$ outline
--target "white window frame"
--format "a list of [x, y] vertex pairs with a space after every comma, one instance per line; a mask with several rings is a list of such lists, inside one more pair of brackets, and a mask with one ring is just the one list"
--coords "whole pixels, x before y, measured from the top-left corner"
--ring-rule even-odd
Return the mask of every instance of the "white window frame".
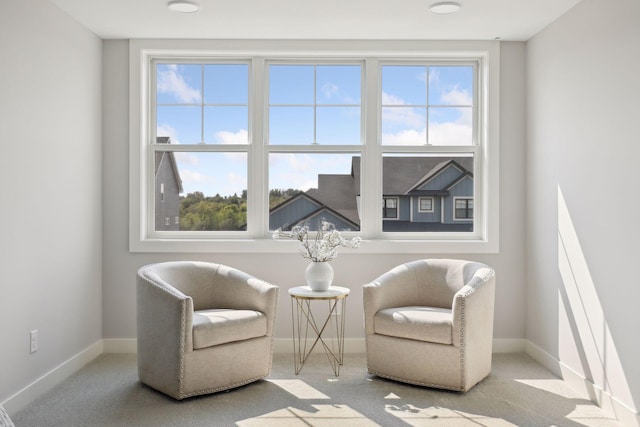
[[[366, 142], [362, 147], [361, 196], [361, 236], [364, 241], [357, 253], [498, 253], [499, 195], [499, 42], [466, 42], [402, 41], [370, 42], [320, 41], [309, 43], [302, 42], [237, 40], [227, 41], [205, 40], [196, 41], [170, 40], [130, 40], [130, 223], [130, 252], [206, 252], [259, 253], [263, 252], [296, 253], [298, 249], [296, 241], [274, 241], [266, 231], [268, 227], [268, 192], [265, 138], [266, 120], [264, 101], [265, 73], [259, 74], [255, 65], [271, 59], [321, 61], [342, 60], [346, 62], [364, 61], [366, 79], [363, 90], [363, 138]], [[145, 173], [150, 131], [148, 122], [150, 89], [148, 82], [150, 58], [176, 55], [206, 61], [206, 58], [251, 59], [250, 111], [249, 188], [263, 188], [263, 194], [249, 191], [248, 223], [255, 225], [254, 230], [214, 239], [195, 235], [182, 238], [158, 238], [147, 231], [151, 215], [147, 211], [149, 178]], [[382, 233], [382, 211], [378, 208], [382, 196], [382, 153], [407, 153], [405, 147], [382, 147], [379, 142], [380, 135], [379, 98], [380, 64], [392, 61], [442, 61], [446, 62], [475, 61], [478, 65], [476, 116], [477, 141], [474, 150], [474, 231], [470, 233], [395, 233]], [[468, 147], [431, 147], [426, 151], [453, 154], [469, 151]], [[353, 152], [352, 147], [322, 146], [319, 152]], [[292, 146], [282, 146], [282, 151], [292, 151]]]

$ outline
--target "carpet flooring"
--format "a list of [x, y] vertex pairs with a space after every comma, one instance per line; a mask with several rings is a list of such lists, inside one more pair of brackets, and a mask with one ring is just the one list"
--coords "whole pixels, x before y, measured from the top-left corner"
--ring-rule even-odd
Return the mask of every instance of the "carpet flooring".
[[363, 426], [488, 426], [593, 426], [612, 427], [621, 425], [590, 401], [579, 397], [570, 387], [524, 354], [494, 354], [492, 374], [467, 393], [448, 392], [407, 385], [367, 375], [365, 355], [346, 355], [339, 377], [335, 377], [324, 355], [314, 353], [298, 376], [294, 375], [292, 355], [275, 354], [272, 373], [267, 379], [226, 392], [176, 401], [143, 385], [137, 379], [136, 355], [104, 354], [11, 418], [17, 427], [160, 426], [257, 426], [261, 427], [282, 426], [356, 427]]

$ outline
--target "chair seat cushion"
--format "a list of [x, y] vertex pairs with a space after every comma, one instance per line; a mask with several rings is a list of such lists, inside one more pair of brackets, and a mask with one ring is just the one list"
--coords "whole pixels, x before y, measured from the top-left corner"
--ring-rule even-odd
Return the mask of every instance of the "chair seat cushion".
[[265, 336], [267, 332], [267, 320], [265, 315], [258, 311], [248, 310], [220, 309], [196, 310], [193, 315], [193, 345], [194, 349], [200, 349], [230, 342], [239, 341]]
[[374, 333], [390, 336], [443, 344], [452, 344], [452, 313], [450, 309], [419, 306], [407, 306], [382, 309], [375, 314], [374, 319]]

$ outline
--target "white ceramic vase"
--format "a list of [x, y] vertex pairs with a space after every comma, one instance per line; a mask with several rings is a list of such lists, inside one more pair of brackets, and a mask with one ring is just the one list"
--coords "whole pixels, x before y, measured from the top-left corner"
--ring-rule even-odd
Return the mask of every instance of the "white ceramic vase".
[[324, 291], [328, 290], [332, 283], [334, 275], [333, 269], [329, 262], [311, 262], [308, 266], [305, 272], [305, 278], [308, 285], [313, 291]]

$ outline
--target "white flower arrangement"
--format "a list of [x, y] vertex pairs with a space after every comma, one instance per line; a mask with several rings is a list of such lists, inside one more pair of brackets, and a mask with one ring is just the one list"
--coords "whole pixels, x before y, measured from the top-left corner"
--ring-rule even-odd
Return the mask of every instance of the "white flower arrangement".
[[326, 262], [331, 261], [337, 257], [339, 247], [356, 248], [360, 247], [361, 237], [355, 237], [351, 239], [346, 239], [342, 236], [341, 232], [336, 229], [334, 224], [322, 220], [321, 226], [320, 230], [316, 232], [315, 236], [309, 237], [310, 228], [306, 225], [302, 226], [295, 226], [289, 231], [284, 231], [280, 228], [274, 231], [273, 236], [274, 239], [285, 237], [298, 240], [300, 243], [300, 252], [303, 257], [309, 259], [314, 262]]

